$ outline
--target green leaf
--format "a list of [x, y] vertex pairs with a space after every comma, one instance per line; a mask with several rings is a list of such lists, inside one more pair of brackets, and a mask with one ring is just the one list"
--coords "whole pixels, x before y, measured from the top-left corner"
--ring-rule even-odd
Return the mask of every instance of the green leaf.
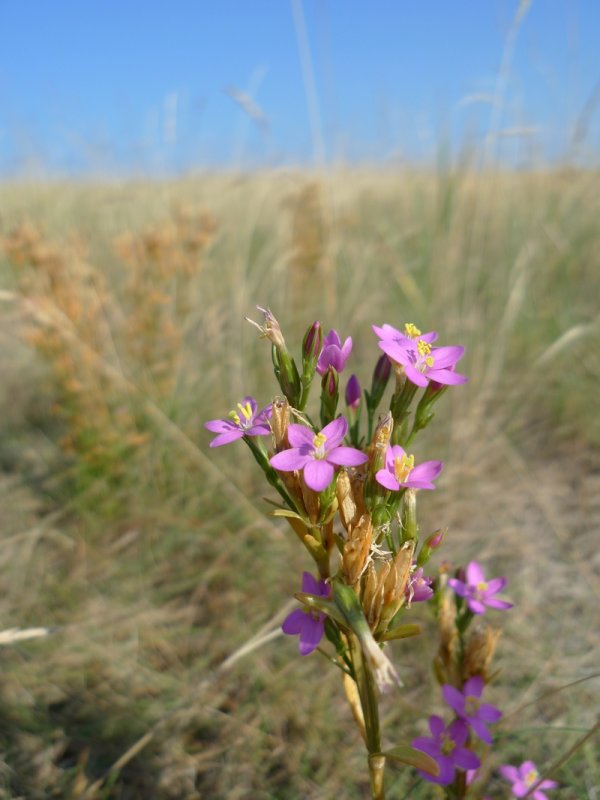
[[399, 626], [385, 632], [382, 636], [377, 638], [381, 641], [387, 641], [412, 637], [420, 634], [422, 629], [420, 625], [415, 623], [407, 623]]
[[294, 595], [297, 600], [312, 609], [316, 610], [325, 614], [344, 628], [348, 627], [347, 626], [346, 620], [337, 607], [333, 602], [322, 597], [306, 593], [300, 592]]
[[408, 745], [399, 745], [383, 752], [383, 755], [389, 760], [414, 767], [424, 771], [436, 777], [440, 774], [440, 769], [438, 764], [431, 756]]

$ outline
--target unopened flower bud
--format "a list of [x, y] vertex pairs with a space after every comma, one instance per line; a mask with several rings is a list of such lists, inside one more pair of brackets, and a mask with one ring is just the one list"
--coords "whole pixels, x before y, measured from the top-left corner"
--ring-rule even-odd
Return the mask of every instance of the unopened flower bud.
[[418, 527], [416, 513], [416, 489], [408, 488], [405, 492], [402, 501], [401, 524], [402, 522], [402, 535], [403, 541], [412, 540], [417, 540], [418, 536]]
[[432, 555], [442, 544], [448, 529], [438, 529], [427, 538], [422, 546], [418, 556], [417, 563], [419, 567], [423, 566], [428, 562]]
[[339, 396], [339, 392], [338, 388], [339, 382], [339, 376], [334, 367], [329, 366], [323, 376], [321, 384], [322, 389], [321, 396], [321, 412], [320, 419], [323, 427], [333, 420], [336, 415]]
[[356, 375], [352, 374], [348, 380], [345, 392], [345, 400], [346, 404], [350, 410], [356, 412], [360, 406], [361, 400], [361, 387], [358, 379]]
[[387, 386], [391, 372], [391, 362], [387, 355], [383, 354], [378, 360], [373, 373], [370, 396], [370, 406], [373, 410], [376, 409], [380, 402]]
[[315, 368], [322, 346], [323, 335], [321, 326], [319, 321], [315, 321], [308, 329], [303, 339], [302, 350], [304, 363], [309, 362], [314, 362]]

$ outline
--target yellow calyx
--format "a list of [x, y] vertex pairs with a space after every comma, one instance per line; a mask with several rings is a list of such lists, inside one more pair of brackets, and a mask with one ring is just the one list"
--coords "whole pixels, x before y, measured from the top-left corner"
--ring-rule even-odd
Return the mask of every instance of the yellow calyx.
[[315, 435], [313, 441], [313, 445], [315, 449], [319, 449], [325, 445], [327, 438], [323, 433], [319, 433]]
[[414, 455], [409, 456], [406, 455], [394, 458], [394, 470], [395, 476], [399, 483], [405, 482], [408, 478], [414, 467]]
[[421, 335], [421, 331], [412, 323], [406, 323], [404, 327], [405, 332], [408, 337], [412, 338], [416, 338]]

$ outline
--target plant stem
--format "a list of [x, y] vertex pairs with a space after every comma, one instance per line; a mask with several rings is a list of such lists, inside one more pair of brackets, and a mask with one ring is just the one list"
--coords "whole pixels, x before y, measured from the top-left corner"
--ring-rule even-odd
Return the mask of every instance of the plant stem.
[[377, 689], [372, 673], [364, 658], [362, 648], [358, 637], [351, 632], [348, 637], [354, 671], [364, 718], [366, 743], [369, 755], [368, 759], [371, 782], [371, 792], [372, 800], [385, 800], [384, 776], [385, 758], [381, 753], [381, 744]]

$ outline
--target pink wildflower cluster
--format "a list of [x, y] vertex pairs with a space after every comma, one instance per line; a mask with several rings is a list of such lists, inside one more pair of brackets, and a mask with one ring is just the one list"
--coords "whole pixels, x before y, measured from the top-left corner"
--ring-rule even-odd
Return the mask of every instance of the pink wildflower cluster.
[[[513, 604], [497, 595], [506, 587], [506, 577], [486, 579], [482, 566], [474, 560], [450, 577], [445, 566], [435, 578], [424, 573], [430, 559], [441, 548], [447, 529], [439, 528], [421, 541], [416, 506], [421, 492], [432, 492], [444, 467], [441, 460], [414, 460], [413, 441], [434, 417], [433, 409], [449, 387], [465, 384], [468, 378], [456, 371], [465, 349], [458, 345], [438, 346], [437, 331], [422, 332], [413, 324], [372, 326], [381, 352], [364, 391], [357, 374], [351, 373], [342, 393], [346, 414], [339, 413], [340, 377], [353, 354], [353, 340], [331, 329], [325, 336], [318, 320], [309, 326], [303, 338], [299, 360], [289, 350], [281, 326], [269, 309], [261, 309], [263, 324], [252, 323], [270, 343], [274, 372], [280, 391], [260, 410], [256, 399], [248, 395], [224, 418], [204, 423], [215, 436], [211, 448], [243, 440], [279, 497], [274, 514], [286, 520], [312, 560], [314, 572], [304, 570], [297, 599], [302, 604], [283, 619], [282, 632], [298, 637], [301, 656], [320, 652], [342, 671], [355, 720], [364, 720], [362, 729], [372, 755], [381, 744], [375, 694], [369, 687], [376, 685], [383, 691], [402, 681], [386, 653], [387, 642], [418, 635], [422, 627], [409, 619], [417, 603], [431, 607], [437, 621], [440, 646], [432, 664], [446, 704], [453, 716], [447, 724], [438, 714], [429, 716], [429, 736], [419, 736], [389, 754], [417, 768], [422, 779], [447, 788], [447, 797], [461, 798], [479, 770], [486, 749], [494, 743], [490, 727], [503, 716], [500, 710], [483, 699], [497, 635], [470, 624], [488, 609], [508, 610]], [[531, 761], [519, 767], [503, 766], [501, 775], [512, 782], [513, 796], [522, 797], [531, 790], [535, 800], [547, 800], [544, 792], [557, 784], [540, 779]], [[312, 409], [309, 400], [313, 384], [320, 385], [320, 396]], [[380, 410], [390, 383], [389, 404]]]

